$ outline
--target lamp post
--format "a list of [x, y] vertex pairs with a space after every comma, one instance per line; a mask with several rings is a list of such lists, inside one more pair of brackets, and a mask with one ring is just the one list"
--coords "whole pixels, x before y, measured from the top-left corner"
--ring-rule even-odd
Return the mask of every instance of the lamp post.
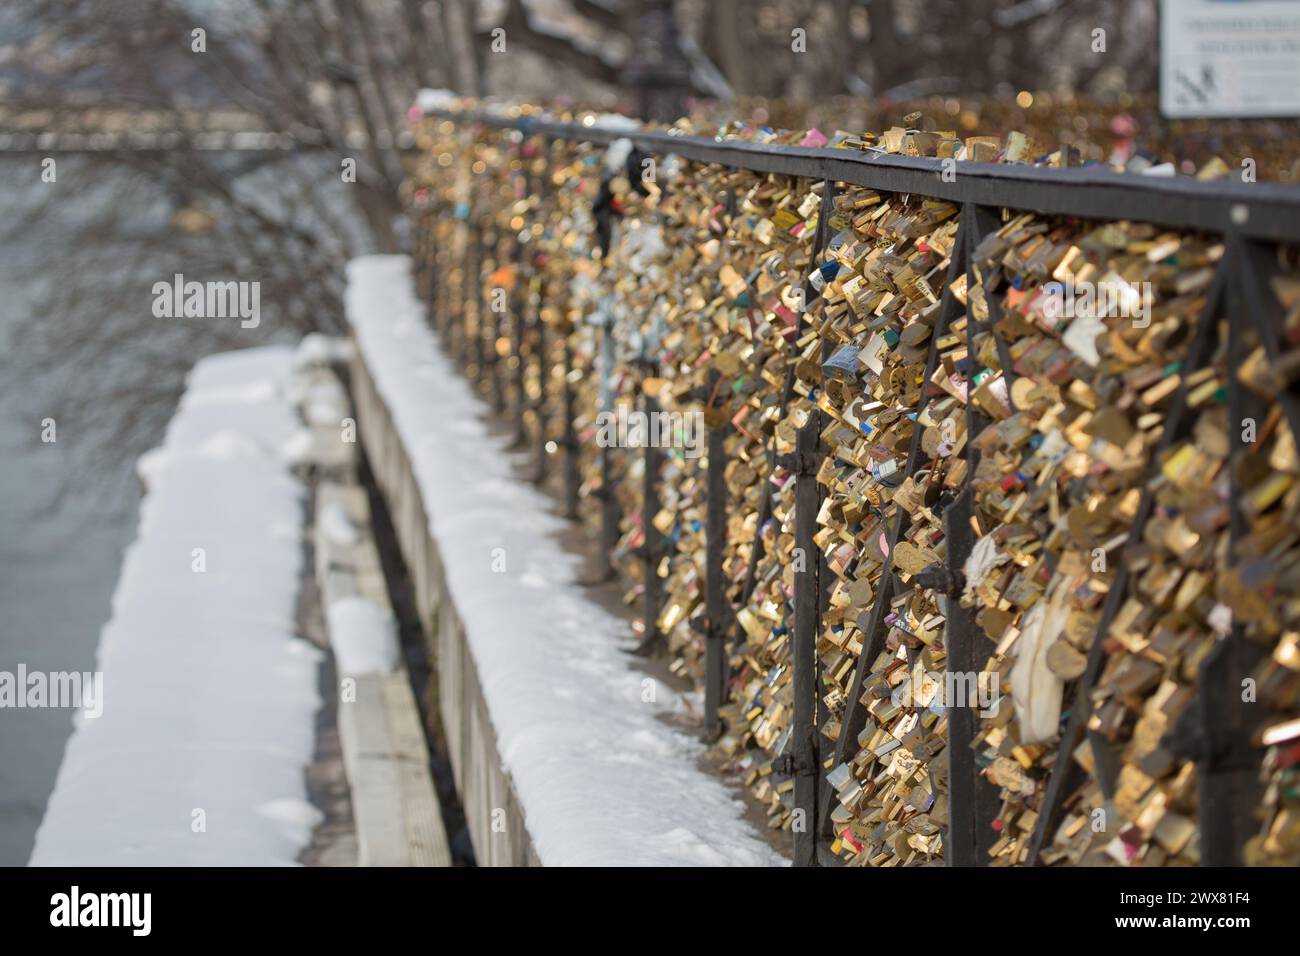
[[640, 0], [629, 7], [630, 31], [634, 45], [623, 71], [623, 83], [634, 95], [637, 115], [642, 118], [670, 122], [680, 117], [685, 112], [685, 98], [690, 89], [690, 67], [681, 48], [678, 26], [672, 0]]

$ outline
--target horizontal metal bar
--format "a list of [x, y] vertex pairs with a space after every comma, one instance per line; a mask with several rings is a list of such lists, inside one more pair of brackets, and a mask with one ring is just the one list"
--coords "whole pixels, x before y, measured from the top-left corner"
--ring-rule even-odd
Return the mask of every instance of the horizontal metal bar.
[[431, 115], [555, 138], [604, 145], [625, 137], [648, 153], [675, 154], [692, 161], [762, 172], [849, 183], [889, 192], [919, 194], [956, 203], [972, 203], [1049, 214], [1101, 219], [1128, 219], [1217, 233], [1234, 230], [1245, 237], [1275, 241], [1300, 240], [1300, 185], [1227, 181], [1203, 182], [1186, 176], [1158, 177], [1118, 172], [1103, 166], [1063, 168], [961, 161], [944, 182], [944, 160], [837, 148], [811, 148], [681, 135], [658, 131], [615, 130], [523, 117], [498, 116], [478, 111], [434, 111]]

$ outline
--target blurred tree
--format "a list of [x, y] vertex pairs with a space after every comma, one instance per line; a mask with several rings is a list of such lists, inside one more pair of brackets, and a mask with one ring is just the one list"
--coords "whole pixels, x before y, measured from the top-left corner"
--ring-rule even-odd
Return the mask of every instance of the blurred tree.
[[[58, 181], [41, 183], [38, 158], [5, 155], [10, 181], [32, 181], [32, 189], [8, 197], [3, 265], [16, 272], [27, 268], [19, 248], [39, 245], [48, 280], [7, 331], [18, 346], [4, 355], [5, 384], [21, 395], [33, 381], [61, 381], [58, 414], [93, 437], [84, 466], [131, 459], [158, 436], [194, 360], [208, 352], [343, 330], [342, 292], [346, 260], [367, 251], [399, 251], [402, 238], [398, 189], [404, 175], [399, 148], [409, 139], [405, 117], [415, 90], [425, 83], [471, 85], [479, 71], [467, 60], [470, 22], [460, 4], [393, 0], [11, 0], [5, 11], [8, 44], [1, 107], [8, 118], [39, 118], [43, 145], [58, 162]], [[160, 320], [151, 313], [152, 285], [178, 273], [199, 281], [258, 281], [263, 322], [254, 330], [221, 320]], [[66, 134], [96, 135], [109, 130], [123, 133], [123, 148], [80, 154], [59, 151]], [[131, 148], [132, 136], [154, 136], [148, 148]], [[445, 43], [449, 31], [461, 31], [462, 43]], [[228, 134], [214, 149], [213, 133]], [[249, 136], [261, 146], [244, 150]]]
[[[640, 37], [646, 4], [670, 9], [676, 19], [682, 54], [691, 69], [686, 87], [696, 96], [761, 96], [809, 101], [844, 93], [902, 98], [931, 93], [1004, 93], [1009, 90], [1071, 88], [1082, 92], [1151, 90], [1156, 78], [1153, 44], [1156, 0], [903, 0], [541, 0], [500, 0], [479, 4], [476, 33], [482, 50], [496, 28], [503, 28], [511, 41], [572, 73], [616, 94], [626, 79], [623, 69]], [[487, 88], [495, 93], [523, 92], [518, 58], [487, 58]], [[1105, 30], [1105, 52], [1095, 51], [1095, 30]]]
[[[60, 184], [18, 196], [5, 219], [10, 242], [32, 242], [36, 223], [62, 223], [49, 260], [57, 279], [17, 331], [24, 348], [9, 359], [14, 387], [62, 366], [98, 372], [74, 377], [65, 396], [88, 416], [121, 420], [104, 433], [113, 454], [132, 456], [168, 413], [192, 360], [208, 351], [342, 327], [343, 264], [361, 251], [398, 251], [402, 243], [399, 197], [407, 112], [415, 89], [433, 84], [467, 94], [606, 102], [668, 118], [685, 96], [823, 99], [846, 93], [883, 103], [920, 94], [992, 92], [1065, 86], [1139, 90], [1154, 84], [1154, 0], [770, 0], [10, 0], [0, 12], [0, 107], [6, 116], [40, 117], [45, 132], [119, 124], [127, 130], [168, 130], [167, 149], [117, 151], [61, 161]], [[203, 279], [250, 278], [262, 283], [263, 328], [239, 331], [209, 323], [161, 327], [148, 310], [150, 286], [176, 272]], [[275, 148], [249, 152], [211, 148], [207, 134], [214, 127], [273, 137]], [[1095, 30], [1105, 30], [1106, 52], [1092, 52]], [[339, 175], [347, 162], [355, 162], [355, 182]], [[124, 343], [146, 362], [122, 359]]]

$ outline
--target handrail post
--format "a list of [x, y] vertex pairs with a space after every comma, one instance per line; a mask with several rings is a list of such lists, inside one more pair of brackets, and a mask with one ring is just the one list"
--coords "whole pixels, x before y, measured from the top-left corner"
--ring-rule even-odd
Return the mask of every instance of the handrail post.
[[[638, 652], [648, 655], [663, 649], [664, 637], [658, 626], [658, 617], [662, 599], [662, 583], [658, 575], [658, 566], [662, 557], [658, 533], [652, 522], [660, 508], [658, 482], [661, 452], [650, 439], [652, 425], [659, 413], [658, 401], [644, 388], [643, 377], [642, 392], [643, 409], [646, 417], [646, 439], [644, 449], [642, 512], [643, 605], [644, 633]], [[647, 363], [645, 377], [650, 377], [654, 370], [654, 363]]]
[[479, 217], [470, 220], [467, 255], [472, 285], [470, 300], [473, 306], [473, 323], [467, 309], [460, 349], [462, 360], [462, 367], [468, 368], [471, 362], [476, 366], [478, 378], [474, 385], [481, 384], [481, 347], [476, 347], [476, 343], [481, 343], [481, 332], [484, 305], [483, 284], [483, 258], [481, 254], [481, 225]]
[[428, 229], [428, 255], [427, 264], [428, 280], [426, 290], [426, 302], [430, 328], [436, 327], [436, 317], [441, 308], [443, 282], [441, 272], [442, 254], [437, 237], [437, 221], [432, 210], [425, 210], [429, 220]]
[[488, 252], [488, 231], [481, 219], [477, 231], [476, 251], [479, 277], [477, 300], [479, 304], [478, 311], [478, 321], [475, 328], [474, 359], [477, 377], [477, 383], [480, 393], [491, 384], [488, 378], [491, 359], [487, 342], [487, 335], [490, 325], [492, 312], [484, 281], [484, 272], [491, 262]]
[[449, 357], [456, 357], [462, 332], [468, 316], [470, 298], [473, 294], [475, 278], [472, 274], [472, 254], [470, 238], [470, 232], [472, 228], [473, 213], [472, 206], [470, 213], [462, 225], [463, 232], [459, 243], [461, 275], [460, 293], [457, 298], [456, 309], [450, 314], [446, 334], [446, 345]]
[[534, 404], [536, 428], [535, 469], [532, 479], [538, 485], [544, 484], [547, 471], [548, 445], [547, 424], [547, 389], [550, 378], [547, 349], [547, 331], [543, 312], [545, 304], [545, 283], [539, 285], [539, 301], [534, 320], [538, 379], [538, 395]]
[[[505, 363], [497, 350], [497, 341], [501, 334], [500, 313], [496, 307], [498, 300], [506, 307], [506, 300], [493, 288], [492, 293], [493, 301], [489, 307], [485, 327], [486, 335], [485, 350], [491, 374], [491, 397], [493, 412], [498, 415], [503, 415], [506, 409]], [[501, 252], [502, 236], [494, 223], [489, 234], [488, 243], [491, 253], [490, 261], [495, 272], [499, 270], [501, 263]]]
[[577, 519], [580, 486], [581, 482], [578, 440], [574, 426], [575, 398], [572, 380], [575, 367], [571, 338], [572, 330], [565, 329], [562, 336], [564, 370], [561, 405], [563, 435], [562, 443], [565, 456], [564, 471], [564, 515], [571, 519]]
[[818, 808], [818, 777], [821, 767], [816, 719], [817, 696], [817, 669], [816, 643], [820, 617], [819, 552], [814, 541], [819, 500], [819, 491], [816, 476], [819, 465], [820, 411], [813, 410], [804, 426], [797, 432], [793, 468], [795, 476], [795, 564], [794, 625], [792, 651], [792, 680], [793, 708], [791, 733], [792, 753], [784, 768], [793, 774], [795, 815], [793, 834], [794, 866], [817, 866]]
[[[614, 572], [611, 555], [618, 542], [621, 519], [620, 508], [615, 489], [613, 453], [610, 443], [601, 443], [599, 456], [600, 486], [596, 496], [600, 504], [600, 515], [597, 566], [598, 579], [604, 581], [612, 579]], [[601, 383], [599, 387], [600, 413], [611, 415], [615, 413], [612, 391], [613, 338], [612, 317], [607, 313], [602, 313], [600, 327], [600, 340], [596, 361]]]
[[[1255, 718], [1242, 692], [1245, 680], [1250, 677], [1264, 652], [1247, 637], [1244, 622], [1234, 619], [1230, 632], [1207, 656], [1198, 675], [1199, 711], [1204, 748], [1197, 762], [1198, 803], [1201, 866], [1242, 866], [1244, 845], [1256, 827], [1251, 813], [1260, 805], [1259, 771], [1263, 753], [1252, 745], [1249, 734]], [[1267, 278], [1238, 236], [1231, 235], [1226, 256], [1235, 260], [1226, 289], [1228, 324], [1228, 368], [1234, 371], [1228, 382], [1229, 562], [1239, 563], [1238, 544], [1248, 530], [1241, 504], [1244, 493], [1240, 485], [1241, 460], [1251, 452], [1242, 435], [1247, 416], [1260, 424], [1264, 417], [1261, 401], [1244, 387], [1235, 373], [1245, 361], [1244, 319], [1252, 319], [1272, 360], [1275, 346], [1268, 341], [1270, 329], [1279, 326], [1276, 301], [1264, 302], [1258, 291], [1266, 286]]]
[[[988, 422], [971, 401], [966, 407], [965, 478], [961, 492], [943, 513], [947, 582], [944, 598], [946, 673], [957, 675], [956, 680], [945, 677], [945, 690], [973, 691], [975, 700], [945, 700], [948, 717], [947, 759], [949, 771], [949, 812], [944, 857], [946, 866], [985, 866], [994, 839], [992, 825], [1001, 807], [996, 787], [980, 772], [972, 745], [977, 732], [981, 698], [979, 676], [983, 669], [973, 611], [961, 605], [962, 577], [965, 561], [975, 543], [971, 522], [971, 482], [980, 457], [973, 443]], [[979, 276], [974, 253], [983, 237], [998, 227], [997, 211], [968, 203], [962, 210], [965, 249], [964, 264], [969, 297]], [[975, 315], [969, 314], [967, 324], [968, 355], [975, 356]], [[1014, 374], [1002, 349], [998, 350], [1004, 377]], [[985, 300], [992, 300], [992, 293], [985, 287]]]
[[513, 442], [515, 446], [523, 446], [526, 442], [526, 426], [525, 417], [527, 405], [525, 386], [525, 314], [530, 302], [530, 293], [525, 264], [525, 250], [522, 242], [516, 237], [518, 245], [518, 282], [519, 293], [516, 299], [517, 305], [512, 319], [514, 368], [513, 372], [515, 428]]
[[458, 301], [460, 297], [459, 292], [463, 291], [463, 279], [459, 282], [455, 281], [454, 274], [463, 263], [458, 261], [458, 233], [461, 227], [459, 220], [454, 220], [450, 230], [449, 240], [445, 253], [448, 282], [444, 304], [444, 308], [440, 309], [434, 318], [434, 325], [441, 347], [446, 350], [454, 313], [460, 307]]
[[705, 635], [704, 737], [707, 742], [717, 741], [723, 730], [718, 711], [725, 698], [726, 669], [725, 661], [728, 624], [726, 586], [722, 567], [727, 534], [726, 521], [727, 490], [725, 474], [726, 454], [725, 442], [728, 426], [725, 411], [715, 404], [721, 378], [716, 370], [711, 370], [706, 387], [707, 468], [706, 479], [706, 552], [705, 579], [706, 626]]
[[947, 545], [946, 570], [950, 584], [944, 599], [946, 672], [959, 675], [959, 680], [945, 680], [945, 688], [954, 688], [958, 694], [971, 692], [975, 699], [946, 700], [949, 738], [946, 746], [949, 771], [949, 821], [944, 843], [944, 863], [949, 866], [985, 866], [992, 843], [993, 825], [1000, 807], [998, 791], [980, 772], [972, 745], [978, 725], [983, 696], [979, 678], [984, 665], [977, 648], [978, 638], [972, 611], [960, 604], [963, 564], [975, 541], [971, 523], [971, 491], [968, 484], [943, 514]]
[[[536, 428], [535, 445], [535, 468], [532, 480], [539, 485], [544, 485], [547, 473], [548, 446], [547, 397], [551, 376], [551, 369], [549, 365], [548, 340], [546, 321], [547, 287], [544, 265], [534, 261], [534, 270], [538, 277], [537, 304], [532, 320], [535, 331], [534, 339], [538, 379], [538, 392], [534, 407]], [[547, 170], [543, 168], [539, 177], [530, 173], [528, 178], [529, 192], [538, 195], [537, 225], [541, 224], [547, 210], [544, 200], [551, 195], [550, 180]], [[549, 156], [552, 140], [548, 137], [541, 137], [538, 151], [543, 160]]]

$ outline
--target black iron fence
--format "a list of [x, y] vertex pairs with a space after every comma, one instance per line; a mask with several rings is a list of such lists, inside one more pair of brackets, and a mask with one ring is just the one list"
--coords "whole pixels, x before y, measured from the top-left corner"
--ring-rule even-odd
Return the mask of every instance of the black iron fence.
[[[1300, 243], [1300, 188], [1268, 184], [1150, 177], [1098, 169], [962, 163], [959, 176], [946, 178], [941, 160], [851, 150], [768, 145], [647, 131], [608, 130], [535, 118], [466, 111], [436, 114], [460, 126], [514, 130], [526, 141], [607, 144], [626, 137], [647, 154], [821, 182], [823, 208], [812, 259], [821, 255], [836, 184], [854, 184], [883, 192], [921, 195], [960, 204], [960, 222], [927, 359], [927, 381], [938, 360], [937, 342], [963, 310], [951, 289], [963, 274], [972, 287], [979, 277], [975, 248], [1002, 223], [1002, 209], [1103, 220], [1132, 220], [1219, 235], [1226, 245], [1184, 362], [1185, 373], [1166, 417], [1158, 452], [1170, 448], [1188, 429], [1188, 377], [1223, 347], [1234, 370], [1243, 362], [1243, 337], [1249, 328], [1273, 364], [1283, 363], [1284, 312], [1264, 291], [1276, 271], [1275, 245]], [[814, 561], [795, 581], [793, 641], [793, 732], [776, 768], [794, 780], [794, 802], [805, 822], [793, 831], [793, 855], [798, 866], [839, 861], [827, 851], [835, 795], [823, 771], [844, 761], [866, 718], [860, 699], [870, 663], [883, 645], [891, 599], [905, 588], [892, 565], [894, 547], [907, 531], [908, 514], [900, 508], [888, 532], [889, 548], [838, 735], [833, 745], [819, 733], [817, 636], [830, 585], [825, 563]], [[1243, 701], [1239, 684], [1264, 654], [1236, 622], [1201, 667], [1196, 701], [1176, 743], [1197, 764], [1202, 864], [1239, 864], [1246, 837], [1258, 829], [1260, 743], [1250, 735], [1256, 723]], [[551, 375], [545, 328], [520, 241], [510, 355], [503, 355], [490, 335], [453, 325], [448, 315], [432, 315], [447, 348], [489, 380], [496, 409], [512, 413], [518, 445], [528, 444], [526, 413], [536, 416], [537, 478], [541, 480], [550, 461], [542, 419], [550, 396], [561, 411], [562, 486], [566, 512], [576, 517], [580, 502], [572, 349], [563, 341], [563, 374]], [[722, 569], [728, 495], [722, 466], [728, 419], [708, 414], [717, 392], [715, 377], [701, 397], [708, 421], [704, 606], [704, 736], [712, 741], [721, 733], [720, 708], [726, 704], [728, 643], [736, 630], [736, 610], [728, 600]], [[975, 759], [976, 707], [957, 707], [948, 715], [949, 809], [944, 858], [947, 865], [982, 866], [995, 835], [987, 824], [997, 815], [998, 795]], [[980, 670], [973, 611], [959, 605], [963, 564], [973, 544], [968, 487], [943, 513], [948, 548], [944, 562], [923, 572], [921, 582], [949, 598], [944, 634], [949, 671], [967, 673]], [[1083, 770], [1070, 756], [1085, 738], [1094, 744], [1096, 779], [1109, 797], [1116, 788], [1115, 753], [1089, 725], [1090, 707], [1076, 705], [1068, 715], [1034, 829], [1028, 863], [1034, 865], [1061, 818], [1063, 800], [1078, 787]], [[820, 553], [813, 539], [824, 493], [815, 478], [826, 451], [818, 444], [823, 422], [815, 409], [782, 466], [796, 478], [795, 544], [808, 555]], [[649, 520], [658, 509], [662, 450], [646, 444], [642, 481], [645, 650], [663, 646], [656, 625], [663, 596], [657, 569], [664, 552]], [[1125, 559], [1110, 587], [1073, 699], [1087, 701], [1105, 661], [1104, 639], [1122, 601], [1131, 569]], [[600, 451], [600, 550], [606, 561], [619, 532], [611, 448]], [[1231, 541], [1234, 548], [1245, 529], [1236, 477], [1244, 442], [1239, 429], [1230, 426]], [[976, 333], [993, 334], [1006, 376], [1015, 378], [1014, 365], [998, 332], [998, 297], [988, 296], [989, 321], [965, 327], [973, 352]], [[1230, 423], [1267, 412], [1232, 373], [1227, 384]], [[1276, 396], [1293, 435], [1300, 435], [1300, 395], [1288, 384]], [[1146, 481], [1129, 537], [1139, 541], [1155, 507], [1151, 480]], [[920, 428], [913, 430], [907, 475], [914, 474], [922, 461]], [[966, 406], [971, 437], [987, 424], [973, 402]], [[474, 226], [468, 256], [479, 256], [491, 241]], [[759, 527], [771, 513], [770, 487], [760, 509]], [[790, 368], [780, 406], [789, 402], [794, 367]], [[528, 398], [526, 380], [534, 373], [540, 394]], [[980, 452], [967, 443], [968, 476]], [[655, 398], [645, 393], [642, 409], [655, 412]], [[742, 595], [752, 592], [754, 560]], [[547, 186], [528, 180], [525, 194]]]

